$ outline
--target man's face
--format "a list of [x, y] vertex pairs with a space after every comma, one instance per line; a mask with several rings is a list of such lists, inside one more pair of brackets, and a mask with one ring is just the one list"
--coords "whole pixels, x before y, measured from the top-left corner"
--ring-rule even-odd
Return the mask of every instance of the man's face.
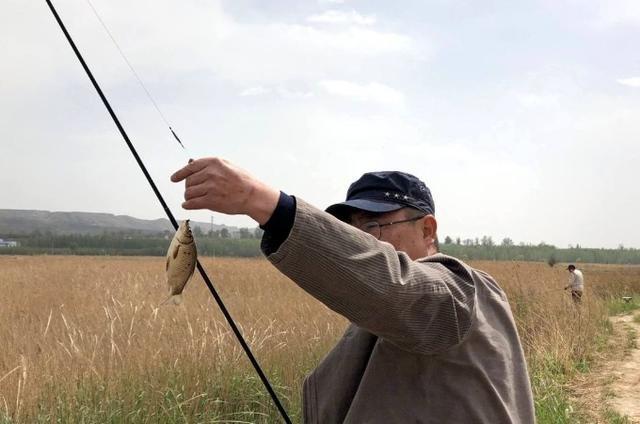
[[[375, 236], [380, 235], [379, 240], [392, 244], [397, 251], [402, 251], [408, 254], [411, 259], [418, 259], [429, 255], [429, 246], [432, 244], [435, 237], [435, 229], [433, 229], [434, 234], [429, 234], [430, 228], [427, 222], [430, 219], [436, 222], [431, 215], [430, 218], [422, 217], [418, 219], [391, 225], [384, 225], [390, 223], [415, 218], [420, 216], [420, 214], [410, 209], [400, 209], [400, 210], [379, 214], [369, 213], [362, 211], [354, 212], [351, 216], [350, 222], [353, 226], [371, 234]], [[381, 227], [371, 229], [371, 222], [377, 222]]]

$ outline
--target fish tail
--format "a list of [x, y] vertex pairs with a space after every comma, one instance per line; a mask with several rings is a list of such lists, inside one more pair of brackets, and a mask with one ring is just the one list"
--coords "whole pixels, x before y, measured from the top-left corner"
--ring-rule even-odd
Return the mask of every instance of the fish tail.
[[179, 306], [182, 302], [182, 295], [180, 294], [176, 294], [178, 295], [171, 295], [160, 304], [159, 307], [169, 302], [170, 303], [177, 306], [178, 304]]

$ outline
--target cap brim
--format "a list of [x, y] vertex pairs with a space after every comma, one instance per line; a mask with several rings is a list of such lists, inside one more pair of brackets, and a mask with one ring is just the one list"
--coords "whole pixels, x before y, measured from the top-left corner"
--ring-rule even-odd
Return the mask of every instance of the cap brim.
[[348, 201], [343, 202], [332, 205], [327, 208], [326, 212], [334, 216], [339, 219], [344, 220], [346, 215], [354, 211], [354, 209], [374, 213], [382, 213], [394, 211], [405, 207], [404, 205], [388, 202], [381, 202], [364, 199], [353, 199]]

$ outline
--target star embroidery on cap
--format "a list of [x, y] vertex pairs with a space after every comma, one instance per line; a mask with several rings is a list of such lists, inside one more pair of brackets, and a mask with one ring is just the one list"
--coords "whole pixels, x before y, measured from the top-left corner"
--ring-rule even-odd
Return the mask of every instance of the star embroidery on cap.
[[390, 195], [390, 193], [388, 192], [386, 192], [384, 193], [385, 197], [389, 197]]
[[403, 198], [403, 200], [407, 200], [410, 198], [406, 195], [404, 195]]
[[394, 194], [395, 199], [396, 198], [399, 198], [400, 197], [399, 194], [395, 193], [397, 194]]

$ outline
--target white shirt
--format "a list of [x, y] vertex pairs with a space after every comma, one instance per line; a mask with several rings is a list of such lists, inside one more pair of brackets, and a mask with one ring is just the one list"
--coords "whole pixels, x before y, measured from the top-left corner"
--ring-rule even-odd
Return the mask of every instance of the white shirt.
[[584, 289], [584, 279], [583, 275], [581, 271], [577, 269], [576, 269], [572, 272], [570, 272], [569, 279], [569, 286], [570, 286], [572, 290], [583, 291]]

